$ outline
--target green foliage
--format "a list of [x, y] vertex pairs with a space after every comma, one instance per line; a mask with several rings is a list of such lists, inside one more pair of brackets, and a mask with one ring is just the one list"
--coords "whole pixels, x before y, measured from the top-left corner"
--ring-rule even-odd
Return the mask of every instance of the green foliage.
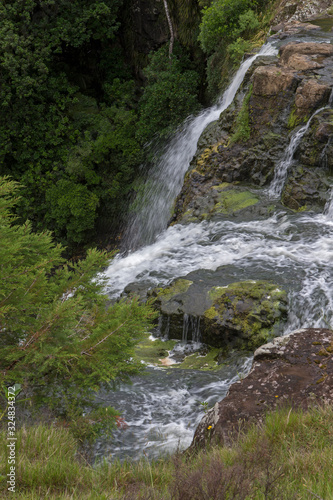
[[236, 41], [228, 45], [228, 46], [227, 50], [231, 60], [236, 64], [240, 62], [245, 52], [250, 49], [251, 46], [249, 42], [240, 37], [236, 39]]
[[296, 108], [293, 108], [289, 116], [288, 121], [288, 128], [291, 129], [292, 129], [299, 125], [302, 120], [298, 117], [296, 112]]
[[168, 54], [168, 47], [164, 46], [151, 55], [149, 64], [145, 70], [145, 75], [147, 79], [147, 83], [142, 96], [139, 102], [139, 107], [140, 117], [138, 123], [138, 137], [142, 141], [148, 141], [157, 133], [162, 137], [167, 135], [183, 120], [191, 113], [199, 108], [197, 97], [199, 78], [198, 74], [194, 69], [189, 59], [179, 46], [175, 46], [174, 54], [170, 60]]
[[[14, 181], [2, 178], [0, 182], [0, 289], [0, 387], [21, 383], [24, 391], [31, 396], [35, 407], [46, 406], [55, 413], [73, 421], [80, 417], [87, 405], [94, 407], [95, 392], [102, 386], [112, 387], [118, 380], [126, 380], [141, 369], [141, 364], [133, 359], [135, 344], [143, 338], [147, 327], [154, 315], [148, 306], [141, 307], [136, 300], [124, 300], [107, 308], [108, 297], [102, 293], [106, 282], [100, 275], [97, 279], [95, 274], [106, 266], [110, 255], [90, 249], [85, 260], [69, 264], [62, 258], [63, 246], [54, 245], [49, 232], [33, 233], [29, 221], [22, 225], [12, 225], [15, 220], [11, 210], [18, 199], [14, 197], [18, 186]], [[115, 412], [110, 409], [103, 413], [105, 422], [115, 425]], [[101, 414], [95, 416], [96, 421], [100, 421]]]
[[[250, 8], [251, 4], [251, 0], [215, 0], [212, 5], [204, 9], [203, 12], [202, 22], [200, 28], [199, 40], [204, 51], [209, 54], [213, 52], [215, 48], [222, 38], [225, 41], [231, 41], [234, 37], [234, 33], [237, 32], [236, 39], [240, 32], [240, 16]], [[242, 24], [246, 26], [246, 21], [244, 20]]]
[[[110, 94], [116, 84], [121, 88], [121, 82], [113, 83], [114, 74], [109, 70], [110, 62], [117, 60], [117, 51], [108, 48], [109, 41], [113, 39], [118, 26], [117, 15], [123, 0], [88, 1], [68, 0], [42, 2], [35, 0], [24, 2], [17, 0], [0, 4], [0, 59], [2, 84], [0, 90], [0, 139], [2, 146], [0, 156], [0, 172], [11, 176], [23, 183], [22, 198], [16, 209], [22, 220], [29, 218], [35, 230], [52, 229], [58, 239], [73, 245], [81, 244], [93, 236], [97, 218], [107, 212], [112, 220], [116, 211], [116, 197], [120, 210], [124, 202], [134, 173], [133, 169], [140, 161], [140, 149], [134, 138], [133, 111], [128, 109], [128, 100], [113, 98]], [[97, 100], [78, 92], [78, 85], [84, 90], [98, 85], [99, 75], [103, 75], [107, 106], [102, 107]], [[125, 66], [120, 63], [112, 65], [119, 71], [119, 76], [128, 76]], [[126, 94], [132, 98], [134, 92], [132, 88]], [[90, 51], [96, 56], [93, 60]], [[95, 75], [86, 77], [89, 72]]]

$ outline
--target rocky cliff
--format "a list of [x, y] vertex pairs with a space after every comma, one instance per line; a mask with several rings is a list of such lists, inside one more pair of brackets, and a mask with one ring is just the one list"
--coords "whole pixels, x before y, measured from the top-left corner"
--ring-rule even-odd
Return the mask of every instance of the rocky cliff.
[[[214, 220], [230, 216], [246, 218], [249, 213], [267, 214], [278, 207], [292, 211], [322, 211], [330, 196], [333, 161], [333, 111], [331, 105], [333, 82], [333, 46], [330, 39], [315, 39], [312, 35], [318, 31], [318, 25], [302, 22], [321, 8], [327, 7], [327, 2], [307, 2], [307, 10], [304, 2], [282, 2], [270, 40], [279, 44], [279, 56], [259, 57], [248, 72], [234, 102], [215, 123], [209, 125], [200, 138], [197, 153], [186, 176], [184, 185], [176, 203], [172, 223], [186, 224], [207, 219]], [[232, 385], [226, 398], [207, 412], [196, 431], [192, 447], [200, 446], [213, 441], [228, 444], [234, 435], [249, 422], [261, 422], [265, 413], [281, 405], [305, 409], [314, 404], [333, 404], [333, 331], [324, 329], [306, 328], [277, 339], [255, 351], [252, 370], [247, 377]], [[276, 173], [288, 159], [288, 168], [280, 178]]]
[[314, 404], [333, 404], [333, 331], [329, 330], [309, 328], [293, 332], [287, 336], [278, 338], [272, 343], [263, 346], [255, 351], [252, 370], [247, 377], [232, 385], [226, 398], [210, 409], [200, 423], [195, 434], [192, 446], [201, 446], [208, 442], [215, 441], [228, 445], [233, 436], [247, 423], [252, 422], [261, 423], [266, 412], [282, 405], [306, 409]]
[[[262, 210], [268, 210], [264, 199], [258, 200], [256, 196], [249, 193], [249, 188], [266, 186], [271, 183], [278, 166], [296, 128], [307, 123], [316, 110], [322, 109], [312, 119], [301, 143], [282, 189], [281, 201], [287, 207], [295, 210], [322, 209], [328, 198], [329, 177], [333, 164], [333, 145], [331, 141], [333, 122], [333, 110], [326, 107], [332, 91], [333, 81], [333, 44], [327, 43], [290, 41], [286, 40], [279, 50], [279, 57], [259, 57], [250, 69], [234, 102], [220, 117], [218, 121], [209, 125], [200, 139], [197, 154], [186, 177], [182, 191], [177, 200], [172, 222], [192, 222], [241, 211], [255, 205]], [[305, 30], [301, 23], [292, 23], [290, 27], [297, 27], [298, 31]], [[311, 25], [305, 29], [317, 29]], [[286, 25], [285, 34], [289, 31]]]

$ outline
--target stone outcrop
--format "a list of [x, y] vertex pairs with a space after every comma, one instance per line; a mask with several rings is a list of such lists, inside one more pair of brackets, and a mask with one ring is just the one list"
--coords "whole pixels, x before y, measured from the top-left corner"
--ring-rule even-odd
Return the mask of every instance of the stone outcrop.
[[273, 21], [273, 26], [279, 23], [288, 22], [289, 25], [290, 22], [305, 21], [324, 15], [329, 7], [331, 7], [331, 0], [283, 0], [279, 3], [275, 17]]
[[[321, 58], [325, 58], [333, 56], [333, 45], [328, 43], [306, 42], [292, 42], [287, 44], [280, 49], [280, 64], [294, 69], [301, 69], [299, 70], [308, 69], [314, 69], [310, 67], [302, 68], [298, 68], [293, 66], [293, 61], [296, 56], [299, 58], [303, 57], [315, 61]], [[323, 67], [323, 64], [321, 64], [317, 67]]]
[[[227, 212], [221, 210], [221, 197], [228, 196], [232, 190], [237, 198], [248, 199], [252, 211], [254, 205], [263, 210], [262, 199], [251, 191], [251, 186], [266, 186], [272, 181], [276, 167], [283, 157], [293, 129], [305, 123], [316, 110], [327, 105], [333, 88], [333, 45], [329, 43], [303, 42], [290, 42], [280, 47], [280, 58], [260, 56], [248, 72], [234, 101], [218, 120], [209, 126], [200, 139], [197, 153], [185, 178], [183, 189], [177, 199], [171, 222], [184, 223], [236, 214], [244, 208], [241, 204], [236, 204]], [[319, 210], [324, 207], [328, 196], [329, 177], [333, 152], [330, 136], [331, 117], [326, 117], [330, 110], [324, 109], [311, 120], [309, 129], [295, 154], [296, 161], [290, 169], [281, 200], [284, 205], [292, 210], [307, 209]]]
[[194, 340], [199, 340], [213, 347], [221, 348], [254, 349], [271, 337], [275, 335], [287, 316], [287, 302], [286, 293], [275, 285], [264, 281], [248, 281], [233, 283], [226, 286], [209, 287], [203, 283], [194, 283], [190, 280], [178, 279], [166, 287], [153, 290], [151, 294], [155, 299], [155, 306], [159, 309], [161, 316], [159, 328], [161, 334], [173, 339]]
[[273, 410], [279, 405], [286, 405], [292, 408], [301, 408], [305, 410], [314, 404], [333, 404], [333, 331], [326, 329], [318, 329], [308, 328], [293, 332], [287, 336], [277, 338], [271, 343], [263, 346], [255, 351], [253, 366], [248, 376], [231, 386], [227, 395], [224, 400], [218, 403], [204, 416], [197, 429], [193, 440], [192, 447], [203, 446], [208, 442], [215, 441], [229, 445], [233, 435], [248, 423], [260, 423], [267, 411]]
[[297, 112], [297, 116], [302, 117], [306, 116], [310, 110], [314, 109], [318, 107], [329, 98], [331, 92], [331, 88], [327, 85], [319, 83], [316, 79], [311, 79], [306, 81], [303, 85], [300, 85], [297, 89], [295, 99], [295, 105]]
[[254, 71], [253, 76], [253, 95], [258, 96], [275, 96], [280, 93], [289, 89], [292, 89], [297, 87], [298, 80], [294, 72], [290, 70], [276, 66], [261, 66]]

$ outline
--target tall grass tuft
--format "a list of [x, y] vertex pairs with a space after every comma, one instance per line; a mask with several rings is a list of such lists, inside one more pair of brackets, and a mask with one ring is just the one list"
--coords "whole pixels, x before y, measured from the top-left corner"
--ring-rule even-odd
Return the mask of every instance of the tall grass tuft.
[[[17, 433], [16, 498], [28, 500], [42, 499], [125, 500], [246, 500], [250, 499], [303, 500], [333, 498], [333, 408], [329, 406], [312, 407], [307, 413], [287, 407], [268, 414], [261, 425], [252, 425], [242, 432], [231, 447], [214, 446], [193, 454], [185, 453], [149, 462], [145, 456], [138, 462], [107, 462], [91, 467], [79, 453], [74, 439], [68, 430], [45, 425], [21, 428]], [[7, 491], [6, 478], [6, 433], [0, 432], [1, 464], [0, 498], [14, 497], [12, 493]]]

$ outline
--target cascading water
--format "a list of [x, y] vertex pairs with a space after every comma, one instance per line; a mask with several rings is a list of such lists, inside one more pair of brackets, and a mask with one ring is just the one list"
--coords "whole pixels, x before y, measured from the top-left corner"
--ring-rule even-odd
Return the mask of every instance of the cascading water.
[[[289, 167], [291, 166], [295, 152], [305, 134], [308, 130], [314, 117], [327, 107], [323, 107], [313, 113], [308, 122], [293, 134], [288, 147], [284, 156], [278, 165], [275, 171], [273, 180], [269, 188], [268, 193], [270, 197], [278, 197], [281, 195], [287, 176]], [[328, 107], [330, 107], [331, 99], [330, 99]]]
[[135, 215], [129, 223], [124, 235], [125, 246], [130, 250], [153, 242], [158, 234], [165, 230], [170, 216], [170, 210], [175, 199], [182, 187], [184, 176], [195, 153], [199, 137], [208, 124], [217, 119], [220, 115], [232, 102], [242, 82], [247, 71], [257, 57], [261, 55], [272, 55], [277, 54], [277, 50], [269, 43], [262, 47], [260, 51], [243, 62], [229, 86], [217, 104], [205, 110], [197, 116], [188, 118], [167, 146], [158, 163], [149, 174], [146, 183], [138, 194], [135, 204], [138, 208]]
[[[180, 188], [184, 174], [195, 151], [198, 138], [209, 121], [215, 120], [232, 99], [247, 68], [242, 65], [242, 74], [237, 73], [236, 79], [229, 88], [221, 104], [186, 122], [184, 129], [171, 143], [159, 165], [151, 187], [146, 186], [149, 205], [146, 210], [147, 218], [143, 211], [130, 230], [147, 231], [149, 244], [132, 253], [115, 258], [106, 273], [110, 277], [109, 293], [118, 296], [130, 282], [146, 288], [170, 283], [174, 278], [185, 277], [194, 283], [205, 281], [211, 286], [224, 286], [234, 282], [246, 280], [267, 280], [286, 290], [289, 298], [289, 315], [284, 334], [301, 327], [326, 327], [333, 322], [333, 194], [323, 214], [287, 211], [281, 206], [271, 215], [248, 214], [246, 221], [235, 218], [173, 226], [163, 231], [169, 216], [169, 209]], [[132, 386], [122, 386], [118, 392], [103, 395], [108, 403], [122, 409], [124, 418], [129, 425], [128, 430], [117, 432], [112, 442], [100, 441], [96, 449], [96, 456], [104, 456], [111, 452], [112, 457], [141, 457], [144, 449], [151, 457], [189, 445], [196, 427], [203, 415], [201, 403], [206, 401], [210, 407], [225, 396], [230, 384], [238, 379], [237, 373], [249, 371], [252, 357], [240, 357], [229, 360], [229, 365], [214, 373], [149, 367], [145, 376], [135, 378]], [[292, 137], [285, 156], [280, 164], [283, 174], [277, 172], [268, 194], [275, 198], [282, 190], [288, 168], [298, 145], [310, 125], [310, 121]], [[183, 327], [184, 342], [189, 329], [200, 334], [200, 324], [190, 317], [185, 317]], [[275, 50], [269, 45], [260, 52], [270, 54]], [[268, 191], [258, 189], [265, 198]], [[246, 61], [248, 67], [254, 59]], [[147, 227], [151, 224], [153, 229], [149, 232]], [[179, 343], [178, 350], [186, 345]]]

